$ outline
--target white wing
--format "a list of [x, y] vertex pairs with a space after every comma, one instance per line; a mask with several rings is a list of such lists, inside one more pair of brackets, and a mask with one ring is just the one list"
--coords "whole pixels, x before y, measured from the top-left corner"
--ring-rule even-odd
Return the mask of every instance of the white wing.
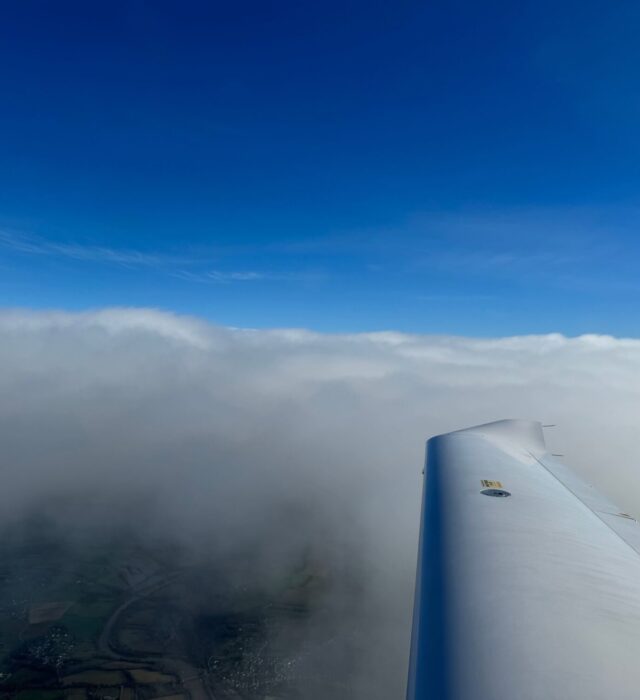
[[506, 420], [435, 437], [428, 444], [408, 693], [409, 700], [639, 700], [640, 691], [640, 526], [546, 452], [540, 423]]

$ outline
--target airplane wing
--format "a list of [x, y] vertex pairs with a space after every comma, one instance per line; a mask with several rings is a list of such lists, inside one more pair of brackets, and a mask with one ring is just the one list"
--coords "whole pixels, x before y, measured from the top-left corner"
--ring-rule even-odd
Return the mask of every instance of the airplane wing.
[[540, 423], [507, 419], [435, 437], [428, 441], [407, 700], [638, 700], [640, 696], [640, 524], [621, 511], [547, 452]]

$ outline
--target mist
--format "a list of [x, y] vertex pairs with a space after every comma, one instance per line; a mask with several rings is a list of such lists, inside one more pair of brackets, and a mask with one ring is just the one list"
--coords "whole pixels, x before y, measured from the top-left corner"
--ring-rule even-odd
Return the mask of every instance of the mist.
[[415, 335], [387, 332], [346, 335], [319, 334], [304, 330], [255, 330], [218, 327], [202, 320], [146, 309], [110, 309], [84, 313], [6, 311], [0, 314], [0, 437], [3, 477], [0, 527], [8, 533], [37, 517], [74, 549], [88, 542], [118, 536], [168, 544], [182, 562], [207, 561], [224, 573], [225, 562], [235, 562], [226, 574], [238, 584], [269, 590], [283, 570], [307, 556], [315, 562], [324, 582], [322, 602], [297, 630], [279, 631], [305, 650], [304, 667], [336, 674], [352, 699], [403, 697], [407, 663], [425, 439], [434, 434], [502, 418], [530, 418], [558, 426], [546, 430], [548, 446], [630, 513], [640, 515], [637, 427], [640, 422], [640, 341], [593, 335], [570, 338], [557, 334], [493, 339]]

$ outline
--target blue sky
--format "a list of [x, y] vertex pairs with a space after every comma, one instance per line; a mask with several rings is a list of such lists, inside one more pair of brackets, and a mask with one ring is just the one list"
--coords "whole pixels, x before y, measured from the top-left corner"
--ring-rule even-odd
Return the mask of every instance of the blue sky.
[[5, 3], [0, 24], [0, 305], [78, 310], [113, 305], [160, 307], [239, 327], [301, 326], [330, 331], [393, 329], [418, 332], [493, 335], [548, 332], [640, 335], [640, 71], [640, 5], [629, 2], [322, 2], [35, 2]]

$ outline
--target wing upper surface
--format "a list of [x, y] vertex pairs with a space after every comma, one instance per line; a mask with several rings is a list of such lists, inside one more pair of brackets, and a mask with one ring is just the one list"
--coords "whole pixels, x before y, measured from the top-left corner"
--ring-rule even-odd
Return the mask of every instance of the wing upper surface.
[[554, 476], [570, 491], [591, 510], [612, 530], [640, 555], [640, 524], [630, 515], [622, 511], [611, 501], [599, 492], [596, 488], [579, 477], [569, 468], [550, 455], [538, 458], [539, 463]]
[[640, 526], [546, 451], [540, 424], [526, 421], [502, 421], [432, 438], [428, 444], [408, 695], [409, 700], [604, 700], [637, 700], [640, 684]]

